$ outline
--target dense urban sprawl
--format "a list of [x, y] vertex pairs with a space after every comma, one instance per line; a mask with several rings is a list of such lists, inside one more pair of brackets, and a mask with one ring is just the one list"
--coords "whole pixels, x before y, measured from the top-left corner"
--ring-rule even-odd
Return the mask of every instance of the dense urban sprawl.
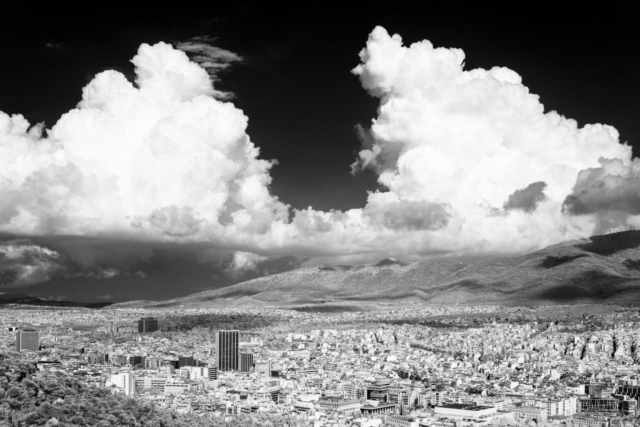
[[[635, 424], [640, 383], [640, 312], [629, 307], [555, 307], [427, 306], [415, 305], [359, 312], [325, 313], [268, 308], [190, 309], [78, 309], [7, 307], [0, 312], [0, 349], [3, 359], [35, 362], [35, 377], [55, 373], [71, 376], [84, 385], [101, 389], [180, 414], [190, 414], [205, 420], [228, 420], [248, 414], [280, 415], [301, 425], [328, 426], [460, 427], [467, 426], [545, 425], [599, 427]], [[3, 405], [0, 423], [16, 419], [15, 408]]]

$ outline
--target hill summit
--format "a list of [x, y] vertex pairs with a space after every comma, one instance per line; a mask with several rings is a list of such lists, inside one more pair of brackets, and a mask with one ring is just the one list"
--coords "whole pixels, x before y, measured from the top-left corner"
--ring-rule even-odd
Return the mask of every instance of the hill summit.
[[457, 304], [550, 305], [614, 302], [640, 303], [640, 231], [627, 231], [560, 243], [526, 255], [486, 259], [472, 264], [437, 262], [404, 262], [393, 259], [385, 259], [373, 264], [350, 266], [321, 266], [307, 267], [254, 279], [231, 286], [202, 292], [171, 300], [153, 303], [146, 301], [142, 305], [149, 307], [169, 307], [173, 306], [198, 307], [221, 305], [226, 306], [297, 306], [306, 304], [376, 302]]

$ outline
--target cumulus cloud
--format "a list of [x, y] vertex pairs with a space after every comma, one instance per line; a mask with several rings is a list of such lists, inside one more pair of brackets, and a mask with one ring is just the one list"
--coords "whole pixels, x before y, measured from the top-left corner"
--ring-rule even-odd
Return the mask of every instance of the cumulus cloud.
[[640, 159], [636, 159], [631, 163], [625, 165], [621, 159], [599, 159], [600, 167], [587, 169], [580, 172], [572, 192], [565, 198], [563, 207], [565, 211], [573, 215], [581, 215], [598, 213], [603, 214], [611, 212], [622, 212], [631, 215], [640, 215]]
[[66, 269], [61, 256], [58, 252], [34, 244], [27, 240], [10, 240], [8, 241], [0, 242], [0, 287], [20, 287], [32, 285], [49, 281], [52, 278]]
[[[371, 193], [365, 212], [380, 198], [447, 205], [448, 220], [445, 227], [424, 231], [423, 242], [415, 242], [420, 250], [433, 251], [443, 250], [455, 254], [473, 254], [526, 251], [563, 240], [587, 235], [594, 230], [594, 219], [562, 214], [562, 204], [581, 171], [598, 166], [599, 157], [616, 158], [628, 166], [631, 156], [631, 148], [619, 142], [618, 132], [611, 126], [596, 124], [579, 127], [576, 121], [562, 116], [554, 111], [546, 112], [538, 96], [530, 93], [519, 74], [506, 68], [464, 70], [465, 53], [459, 49], [436, 48], [427, 40], [404, 47], [400, 35], [390, 35], [380, 26], [370, 34], [366, 47], [360, 54], [361, 63], [353, 71], [370, 94], [381, 99], [378, 114], [369, 128], [359, 129], [363, 145], [353, 169], [371, 168], [378, 173], [378, 180], [393, 196], [382, 193]], [[405, 251], [415, 251], [407, 245]]]
[[620, 159], [609, 159], [599, 158], [600, 167], [591, 168], [581, 171], [571, 192], [565, 199], [563, 205], [563, 211], [569, 215], [588, 216], [595, 217], [599, 228], [604, 231], [624, 225], [640, 226], [640, 159], [635, 159], [631, 162], [625, 162]]
[[268, 257], [261, 256], [253, 253], [240, 251], [236, 251], [231, 255], [230, 259], [226, 261], [227, 266], [225, 271], [229, 277], [237, 278], [245, 274], [250, 271], [255, 271], [258, 267], [258, 265], [268, 259]]
[[524, 188], [514, 191], [508, 198], [503, 207], [504, 211], [515, 210], [521, 210], [527, 213], [530, 213], [536, 210], [538, 204], [546, 200], [546, 197], [544, 191], [548, 184], [540, 181], [531, 184]]
[[265, 233], [274, 223], [287, 221], [288, 208], [269, 193], [271, 162], [258, 158], [259, 151], [246, 134], [247, 117], [231, 104], [217, 100], [211, 78], [204, 69], [190, 60], [185, 53], [167, 44], [159, 43], [153, 46], [143, 44], [132, 61], [136, 68], [136, 87], [117, 71], [106, 71], [99, 74], [83, 89], [82, 99], [77, 108], [65, 114], [43, 138], [42, 126], [31, 127], [22, 116], [0, 113], [0, 230], [22, 235], [39, 235], [122, 236], [139, 240], [200, 241], [250, 240], [254, 235]]
[[371, 225], [380, 225], [391, 230], [416, 231], [423, 230], [436, 230], [441, 229], [447, 226], [450, 215], [447, 205], [425, 201], [393, 201], [379, 205], [375, 202], [369, 203], [364, 211], [364, 215], [369, 218]]
[[[579, 127], [577, 122], [552, 111], [546, 112], [538, 96], [530, 93], [519, 74], [506, 68], [464, 70], [464, 51], [436, 47], [426, 40], [405, 47], [400, 36], [377, 27], [370, 35], [354, 73], [369, 94], [380, 99], [378, 115], [369, 126], [356, 129], [363, 145], [352, 170], [373, 169], [383, 190], [371, 192], [364, 207], [347, 211], [292, 210], [269, 192], [274, 161], [264, 160], [247, 134], [247, 117], [232, 104], [215, 98], [221, 94], [214, 88], [217, 72], [240, 58], [211, 47], [210, 40], [192, 40], [174, 48], [168, 44], [142, 45], [132, 62], [136, 68], [136, 86], [115, 70], [98, 74], [83, 90], [82, 101], [45, 133], [43, 125], [31, 126], [22, 116], [0, 113], [0, 231], [25, 236], [58, 236], [85, 270], [102, 266], [118, 272], [136, 271], [135, 265], [126, 268], [104, 261], [103, 249], [111, 239], [141, 243], [131, 251], [140, 260], [151, 259], [156, 244], [198, 245], [201, 260], [218, 259], [232, 251], [227, 270], [236, 274], [259, 271], [269, 260], [293, 254], [323, 262], [356, 263], [388, 257], [416, 260], [438, 257], [477, 256], [523, 252], [592, 233], [606, 204], [594, 185], [613, 188], [621, 222], [636, 214], [632, 190], [637, 174], [630, 147], [620, 143], [618, 132], [611, 126], [596, 124]], [[64, 242], [68, 236], [94, 239], [97, 247], [85, 252]]]
[[111, 300], [113, 298], [112, 296], [107, 294], [108, 295], [98, 295], [96, 298], [96, 299], [101, 300]]

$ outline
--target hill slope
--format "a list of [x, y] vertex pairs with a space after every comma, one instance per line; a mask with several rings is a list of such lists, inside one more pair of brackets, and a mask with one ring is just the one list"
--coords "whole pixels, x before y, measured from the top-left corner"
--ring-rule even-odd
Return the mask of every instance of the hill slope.
[[320, 266], [304, 268], [255, 279], [224, 288], [202, 292], [171, 300], [143, 305], [150, 307], [166, 307], [177, 306], [194, 307], [218, 305], [227, 306], [255, 306], [266, 305], [287, 306], [334, 301], [350, 302], [383, 301], [440, 303], [517, 304], [555, 304], [605, 302], [640, 303], [640, 231], [629, 231], [556, 244], [527, 255], [487, 259], [470, 265], [435, 262], [406, 263], [389, 259], [374, 264], [354, 266]]
[[8, 304], [33, 305], [34, 306], [63, 307], [74, 307], [97, 308], [102, 308], [111, 305], [111, 302], [88, 303], [84, 303], [69, 301], [64, 301], [46, 300], [23, 293], [0, 293], [0, 306]]

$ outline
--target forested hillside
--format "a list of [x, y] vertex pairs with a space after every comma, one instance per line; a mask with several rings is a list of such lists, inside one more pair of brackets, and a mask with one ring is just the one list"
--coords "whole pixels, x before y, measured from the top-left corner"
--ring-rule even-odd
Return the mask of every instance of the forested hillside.
[[291, 418], [278, 415], [255, 414], [231, 417], [227, 422], [222, 418], [206, 418], [193, 415], [182, 415], [158, 408], [150, 403], [141, 403], [131, 398], [111, 393], [108, 389], [92, 387], [84, 384], [72, 376], [61, 373], [39, 373], [34, 363], [13, 359], [0, 360], [0, 426], [22, 427], [33, 426], [88, 426], [107, 427], [112, 426], [155, 427], [248, 426], [291, 426], [305, 425]]

